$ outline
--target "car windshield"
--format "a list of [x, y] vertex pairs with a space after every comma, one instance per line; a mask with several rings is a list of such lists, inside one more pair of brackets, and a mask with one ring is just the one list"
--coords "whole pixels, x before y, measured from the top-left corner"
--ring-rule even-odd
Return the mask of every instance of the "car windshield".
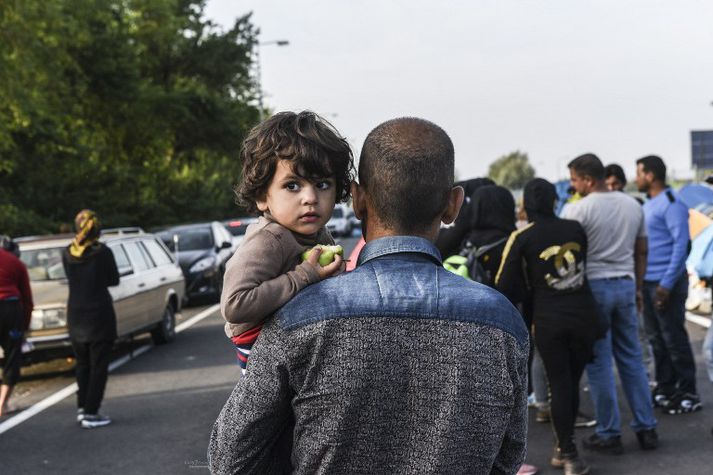
[[333, 210], [332, 217], [333, 218], [342, 218], [343, 216], [343, 212], [341, 208], [336, 208]]
[[175, 248], [173, 236], [178, 235], [178, 252], [210, 249], [214, 246], [211, 230], [207, 228], [196, 228], [173, 231], [167, 231], [160, 234], [161, 238], [170, 250], [175, 252]]
[[63, 247], [50, 248], [29, 250], [21, 251], [20, 258], [26, 266], [28, 270], [29, 277], [31, 281], [43, 281], [62, 280], [66, 278], [62, 260]]

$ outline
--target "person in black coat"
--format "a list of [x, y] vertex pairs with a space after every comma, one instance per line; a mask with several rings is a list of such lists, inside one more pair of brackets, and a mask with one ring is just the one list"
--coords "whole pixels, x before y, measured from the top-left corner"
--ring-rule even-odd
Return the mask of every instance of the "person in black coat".
[[78, 387], [77, 397], [78, 411], [77, 419], [83, 428], [92, 428], [108, 425], [112, 420], [98, 413], [102, 401], [107, 380], [112, 347], [117, 337], [116, 317], [108, 287], [119, 285], [119, 275], [113, 254], [110, 249], [98, 241], [100, 233], [100, 223], [95, 213], [90, 210], [82, 210], [75, 219], [77, 235], [63, 253], [63, 263], [69, 286], [69, 296], [67, 310], [69, 333], [76, 360], [76, 376]]
[[545, 180], [537, 178], [527, 183], [524, 189], [524, 205], [529, 221], [528, 225], [511, 234], [502, 257], [502, 261], [495, 280], [497, 288], [513, 302], [531, 299], [535, 343], [544, 363], [551, 392], [551, 415], [556, 437], [555, 453], [551, 461], [553, 466], [565, 469], [565, 473], [588, 473], [588, 467], [578, 454], [574, 436], [574, 426], [579, 404], [579, 381], [586, 365], [592, 358], [595, 339], [602, 334], [594, 300], [585, 275], [587, 240], [584, 230], [578, 222], [557, 218], [554, 212], [557, 195], [554, 186]]

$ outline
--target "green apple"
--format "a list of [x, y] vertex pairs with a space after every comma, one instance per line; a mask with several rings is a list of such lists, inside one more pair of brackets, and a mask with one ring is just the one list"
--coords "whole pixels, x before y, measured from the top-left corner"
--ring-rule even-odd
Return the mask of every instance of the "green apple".
[[324, 267], [333, 262], [337, 254], [343, 257], [344, 253], [344, 248], [340, 245], [320, 245], [313, 246], [313, 248], [309, 249], [302, 254], [302, 260], [304, 261], [308, 259], [310, 254], [313, 249], [319, 248], [323, 249], [319, 257], [319, 265]]

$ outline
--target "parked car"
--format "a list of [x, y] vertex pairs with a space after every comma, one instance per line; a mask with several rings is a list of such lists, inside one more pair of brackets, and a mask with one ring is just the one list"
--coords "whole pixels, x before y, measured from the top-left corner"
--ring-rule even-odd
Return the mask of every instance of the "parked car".
[[222, 288], [225, 266], [235, 249], [231, 234], [227, 230], [220, 222], [214, 221], [207, 223], [192, 224], [173, 227], [162, 231], [158, 234], [169, 249], [175, 253], [186, 280], [186, 296], [188, 301], [202, 297], [208, 297], [219, 298]]
[[332, 235], [335, 237], [344, 236], [351, 236], [353, 225], [351, 218], [353, 211], [347, 205], [341, 204], [337, 204], [334, 209], [331, 218], [327, 223], [327, 227]]
[[[185, 289], [184, 278], [172, 255], [160, 240], [153, 234], [144, 233], [139, 230], [130, 232], [103, 232], [100, 240], [106, 244], [113, 253], [120, 275], [120, 285], [108, 288], [113, 299], [117, 322], [118, 337], [122, 338], [149, 331], [156, 344], [172, 341], [175, 335], [175, 314], [180, 311]], [[31, 237], [18, 239], [21, 259], [27, 267], [35, 305], [26, 339], [30, 350], [29, 359], [42, 359], [69, 354], [71, 350], [67, 326], [67, 312], [68, 286], [62, 262], [62, 252], [72, 241], [73, 235], [57, 235]]]
[[233, 241], [236, 246], [239, 245], [243, 238], [249, 225], [258, 221], [258, 218], [253, 216], [244, 216], [228, 220], [222, 221], [223, 224], [233, 237]]

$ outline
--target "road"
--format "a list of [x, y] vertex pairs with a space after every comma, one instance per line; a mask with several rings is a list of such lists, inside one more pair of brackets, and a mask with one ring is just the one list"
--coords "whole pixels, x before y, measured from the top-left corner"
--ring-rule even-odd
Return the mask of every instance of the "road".
[[[231, 344], [222, 333], [222, 321], [214, 305], [184, 309], [178, 322], [189, 322], [197, 316], [206, 315], [202, 320], [178, 333], [176, 340], [168, 345], [152, 347], [147, 339], [140, 339], [131, 347], [137, 355], [111, 373], [102, 410], [115, 420], [110, 427], [84, 431], [76, 424], [74, 395], [70, 394], [33, 416], [6, 430], [2, 428], [22, 412], [0, 419], [0, 472], [10, 474], [112, 474], [117, 473], [186, 474], [207, 473], [205, 452], [212, 424], [239, 377]], [[701, 358], [700, 346], [705, 331], [699, 326], [690, 324], [689, 330], [698, 362], [699, 390], [707, 407], [700, 413], [677, 416], [659, 416], [661, 448], [653, 453], [639, 450], [634, 435], [627, 429], [624, 433], [625, 455], [607, 456], [583, 452], [596, 474], [708, 474], [713, 463], [713, 386], [707, 380]], [[33, 368], [34, 372], [23, 371], [23, 381], [18, 385], [16, 402], [26, 409], [73, 383], [71, 364], [59, 361], [49, 371]], [[547, 467], [553, 441], [549, 425], [535, 423], [533, 410], [530, 415], [529, 449], [528, 462], [539, 466], [545, 474], [562, 472]], [[353, 238], [342, 242], [348, 255], [357, 239]], [[129, 346], [123, 345], [116, 354], [119, 360], [128, 353]], [[592, 411], [587, 393], [582, 398], [584, 411]], [[577, 431], [580, 439], [591, 433], [591, 428]], [[626, 423], [630, 419], [625, 403], [622, 412]]]

